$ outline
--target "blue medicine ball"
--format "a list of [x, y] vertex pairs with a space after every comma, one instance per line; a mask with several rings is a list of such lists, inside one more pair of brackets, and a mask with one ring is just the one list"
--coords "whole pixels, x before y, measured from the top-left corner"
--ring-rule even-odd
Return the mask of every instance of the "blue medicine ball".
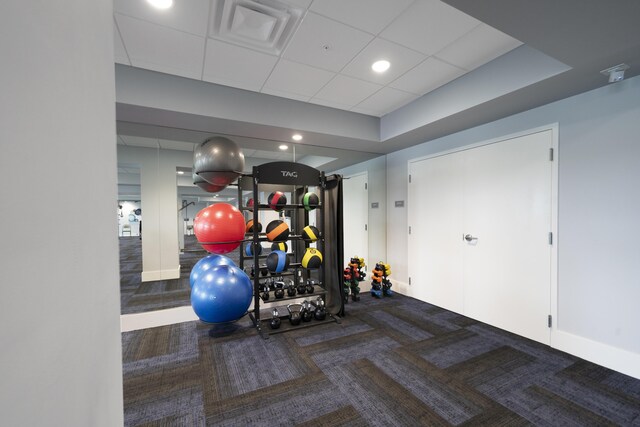
[[274, 250], [267, 256], [266, 261], [266, 265], [269, 271], [276, 273], [280, 273], [288, 269], [289, 265], [289, 260], [288, 255], [284, 252], [280, 250]]
[[203, 274], [207, 271], [216, 266], [223, 265], [227, 265], [236, 266], [236, 264], [229, 258], [225, 256], [217, 254], [210, 254], [199, 260], [194, 266], [191, 271], [190, 276], [190, 287], [193, 287], [195, 281], [199, 276]]
[[203, 322], [212, 323], [220, 323], [234, 321], [246, 314], [252, 300], [253, 292], [252, 282], [246, 273], [236, 266], [220, 265], [212, 268], [196, 279], [191, 291], [191, 305], [196, 314]]

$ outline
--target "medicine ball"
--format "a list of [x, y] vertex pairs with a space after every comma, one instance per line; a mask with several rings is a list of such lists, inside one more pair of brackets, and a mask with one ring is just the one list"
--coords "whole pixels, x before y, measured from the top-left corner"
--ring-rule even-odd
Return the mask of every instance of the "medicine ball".
[[280, 220], [273, 220], [267, 225], [266, 232], [266, 236], [269, 241], [274, 241], [278, 242], [282, 241], [286, 241], [289, 235], [289, 227], [284, 221]]
[[274, 242], [271, 247], [271, 251], [280, 250], [284, 252], [288, 252], [288, 246], [286, 242]]
[[281, 191], [277, 191], [270, 194], [268, 198], [268, 204], [270, 208], [277, 211], [281, 211], [285, 206], [287, 202], [286, 196]]
[[268, 255], [266, 259], [266, 263], [268, 270], [274, 273], [280, 273], [284, 271], [288, 268], [289, 264], [289, 259], [287, 254], [282, 251], [277, 250], [272, 252]]
[[322, 255], [320, 251], [315, 248], [307, 248], [301, 262], [301, 263], [304, 268], [314, 269], [312, 268], [319, 268], [322, 263]]
[[254, 250], [258, 252], [257, 253], [259, 256], [262, 252], [262, 248], [263, 249], [260, 243], [253, 242], [251, 243], [247, 243], [245, 246], [245, 255], [251, 257], [254, 255]]
[[319, 238], [320, 234], [318, 229], [314, 226], [309, 225], [309, 226], [304, 227], [302, 231], [302, 237], [304, 240], [308, 240], [314, 242]]
[[[248, 233], [253, 233], [254, 223], [253, 219], [251, 219], [246, 223], [245, 232]], [[259, 233], [262, 231], [262, 225], [259, 221], [257, 224], [257, 229]]]
[[315, 209], [319, 204], [319, 198], [315, 193], [311, 192], [307, 192], [303, 197], [303, 204], [304, 208], [308, 211]]

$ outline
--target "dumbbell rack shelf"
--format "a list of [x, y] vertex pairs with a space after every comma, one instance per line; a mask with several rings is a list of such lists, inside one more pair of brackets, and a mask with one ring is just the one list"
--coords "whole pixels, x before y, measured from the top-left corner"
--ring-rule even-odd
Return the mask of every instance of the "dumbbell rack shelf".
[[[261, 274], [267, 267], [259, 262], [268, 256], [255, 253], [251, 256], [246, 256], [244, 252], [244, 244], [240, 246], [240, 267], [244, 269], [245, 261], [252, 260], [254, 268], [253, 282], [254, 286], [254, 301], [253, 308], [248, 314], [260, 335], [266, 339], [272, 334], [290, 331], [333, 322], [340, 323], [340, 318], [327, 313], [325, 320], [319, 321], [314, 318], [309, 322], [302, 322], [296, 326], [291, 325], [288, 320], [287, 304], [281, 305], [287, 301], [297, 302], [310, 298], [314, 300], [319, 296], [326, 302], [327, 289], [325, 280], [326, 274], [325, 269], [326, 257], [320, 268], [311, 270], [303, 267], [301, 263], [303, 251], [312, 243], [299, 234], [290, 234], [286, 240], [292, 243], [287, 255], [290, 259], [288, 270], [280, 273], [268, 273], [265, 277]], [[316, 212], [322, 212], [325, 205], [324, 194], [326, 183], [324, 173], [304, 164], [287, 162], [273, 162], [253, 167], [252, 174], [241, 176], [238, 187], [238, 200], [243, 212], [251, 211], [254, 224], [258, 224], [260, 211], [272, 210], [270, 206], [260, 202], [260, 192], [277, 190], [288, 192], [285, 188], [291, 189], [291, 194], [294, 200], [314, 186], [321, 202], [315, 208]], [[312, 275], [318, 275], [313, 294], [305, 293], [287, 297], [286, 288], [284, 298], [275, 299], [272, 292], [269, 300], [265, 302], [261, 298], [261, 285], [277, 278], [294, 276], [293, 285], [297, 286], [295, 280], [301, 277], [298, 272], [302, 272], [304, 284]], [[309, 214], [302, 203], [292, 203], [282, 206], [281, 212], [290, 212], [291, 233], [300, 232], [304, 226], [309, 225]], [[324, 232], [324, 215], [320, 214], [316, 216], [316, 226], [321, 233], [315, 245], [324, 256], [325, 251]], [[244, 241], [259, 244], [270, 240], [254, 226], [253, 233], [248, 234]], [[282, 324], [279, 329], [271, 329], [269, 325], [273, 308], [277, 308]], [[253, 206], [243, 207], [242, 190], [252, 190]], [[315, 306], [315, 301], [309, 301]], [[302, 218], [302, 224], [298, 224]]]

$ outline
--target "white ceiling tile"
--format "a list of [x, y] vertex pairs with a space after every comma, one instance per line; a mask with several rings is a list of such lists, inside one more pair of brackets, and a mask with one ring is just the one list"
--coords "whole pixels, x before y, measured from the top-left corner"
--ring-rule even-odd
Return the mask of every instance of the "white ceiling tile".
[[384, 87], [379, 91], [372, 95], [356, 106], [358, 108], [378, 112], [382, 114], [385, 114], [403, 106], [418, 98], [418, 95], [417, 95], [388, 87]]
[[[397, 44], [378, 38], [376, 38], [351, 61], [340, 73], [364, 80], [385, 85], [394, 80], [421, 62], [426, 59], [426, 55], [417, 52]], [[391, 64], [390, 68], [384, 73], [379, 73], [375, 72], [371, 69], [371, 65], [376, 61], [382, 59], [388, 60]]]
[[279, 58], [274, 56], [233, 45], [209, 38], [207, 41], [203, 80], [253, 91], [259, 91]]
[[310, 12], [309, 11], [284, 52], [283, 57], [291, 60], [327, 70], [338, 72], [361, 50], [373, 39], [372, 35]]
[[381, 33], [380, 37], [390, 40], [429, 55], [434, 54], [478, 25], [479, 21], [438, 0], [418, 0]]
[[201, 77], [204, 47], [204, 38], [122, 15], [116, 14], [117, 23], [130, 59], [133, 66], [185, 77], [200, 79]]
[[131, 65], [125, 48], [120, 35], [117, 25], [114, 19], [114, 58], [116, 63]]
[[114, 0], [114, 11], [119, 13], [175, 29], [204, 37], [207, 30], [210, 0], [174, 0], [174, 4], [170, 9], [164, 10], [157, 9], [153, 7], [145, 0]]
[[264, 87], [261, 92], [265, 94], [296, 100], [301, 101], [307, 102], [311, 97], [280, 90], [275, 89], [266, 87]]
[[338, 102], [327, 100], [317, 98], [313, 98], [309, 100], [309, 104], [310, 103], [322, 106], [334, 108], [344, 110], [348, 110], [354, 106], [352, 105], [346, 104]]
[[373, 34], [377, 34], [381, 31], [411, 4], [413, 0], [343, 0], [322, 0], [313, 2], [310, 10], [335, 20]]
[[452, 64], [470, 71], [500, 56], [521, 45], [521, 42], [485, 24], [481, 24], [436, 54], [437, 57], [446, 61]]
[[311, 97], [315, 94], [335, 76], [335, 73], [316, 68], [306, 65], [289, 61], [283, 59], [277, 64], [268, 80], [265, 84], [265, 88], [274, 89]]
[[422, 95], [431, 91], [465, 74], [465, 70], [452, 66], [433, 57], [429, 57], [422, 63], [390, 84], [389, 86], [407, 92]]
[[338, 75], [332, 80], [321, 90], [317, 93], [313, 99], [319, 99], [338, 103], [353, 106], [358, 104], [368, 97], [382, 88], [383, 86], [342, 75]]

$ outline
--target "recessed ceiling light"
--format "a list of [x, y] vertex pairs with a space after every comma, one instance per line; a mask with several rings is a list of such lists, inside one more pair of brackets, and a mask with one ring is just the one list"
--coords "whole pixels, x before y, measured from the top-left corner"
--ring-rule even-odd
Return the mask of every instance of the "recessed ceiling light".
[[177, 170], [177, 174], [182, 175], [184, 174], [184, 171], [179, 170], [178, 172]]
[[373, 71], [380, 73], [384, 72], [389, 69], [390, 65], [390, 62], [386, 60], [379, 60], [375, 62], [374, 62], [371, 67]]
[[173, 6], [173, 0], [147, 0], [147, 2], [153, 6], [158, 9], [167, 9]]
[[299, 141], [303, 139], [302, 135], [298, 134], [294, 134], [293, 136], [292, 134], [292, 139], [295, 141]]
[[284, 150], [283, 151], [288, 149], [288, 145], [284, 144], [281, 144], [279, 147], [280, 150]]

